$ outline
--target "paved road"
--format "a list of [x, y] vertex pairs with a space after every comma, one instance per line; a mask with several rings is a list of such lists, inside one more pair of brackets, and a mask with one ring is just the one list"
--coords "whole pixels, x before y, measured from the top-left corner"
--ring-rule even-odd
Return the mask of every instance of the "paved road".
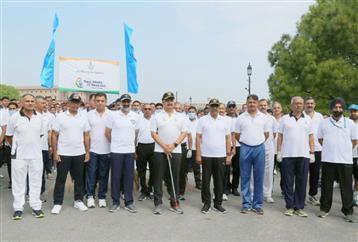
[[[46, 216], [43, 220], [32, 217], [28, 204], [22, 221], [12, 221], [11, 194], [7, 187], [7, 177], [0, 180], [1, 202], [1, 222], [0, 241], [22, 240], [51, 241], [108, 241], [129, 240], [133, 241], [146, 240], [176, 241], [180, 240], [203, 241], [325, 241], [358, 241], [358, 223], [353, 224], [345, 222], [340, 211], [340, 197], [339, 189], [335, 189], [334, 196], [334, 202], [330, 216], [324, 219], [316, 217], [319, 208], [308, 205], [305, 210], [309, 214], [309, 218], [301, 218], [297, 216], [287, 217], [283, 215], [284, 207], [284, 202], [279, 193], [279, 189], [276, 185], [274, 196], [276, 203], [272, 205], [264, 204], [265, 216], [259, 216], [253, 213], [246, 215], [240, 214], [241, 202], [241, 197], [229, 196], [229, 201], [223, 203], [229, 212], [225, 214], [219, 214], [213, 211], [207, 215], [200, 214], [200, 209], [202, 205], [200, 199], [200, 192], [193, 187], [192, 173], [190, 176], [190, 183], [185, 201], [181, 203], [185, 215], [177, 215], [165, 209], [162, 215], [158, 216], [152, 214], [153, 202], [148, 200], [136, 203], [138, 214], [131, 214], [123, 209], [113, 214], [102, 208], [91, 209], [86, 212], [79, 212], [73, 208], [73, 194], [67, 194], [61, 215], [50, 215], [52, 193], [46, 195], [49, 201], [43, 207]], [[358, 209], [355, 208], [355, 219], [358, 219]], [[3, 167], [0, 171], [5, 176], [6, 172]], [[168, 202], [165, 200], [165, 208], [168, 208]], [[53, 183], [48, 190], [53, 191]], [[135, 192], [135, 197], [138, 198], [138, 192]]]

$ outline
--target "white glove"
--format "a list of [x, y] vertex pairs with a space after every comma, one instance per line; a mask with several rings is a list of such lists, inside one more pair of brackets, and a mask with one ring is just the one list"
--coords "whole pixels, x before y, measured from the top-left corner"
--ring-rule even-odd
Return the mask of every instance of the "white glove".
[[278, 151], [277, 156], [276, 158], [277, 162], [281, 163], [282, 161], [282, 154], [283, 153], [279, 152]]
[[315, 155], [314, 154], [310, 154], [310, 163], [314, 163], [315, 161]]
[[188, 150], [186, 157], [188, 159], [190, 159], [192, 156], [192, 150]]

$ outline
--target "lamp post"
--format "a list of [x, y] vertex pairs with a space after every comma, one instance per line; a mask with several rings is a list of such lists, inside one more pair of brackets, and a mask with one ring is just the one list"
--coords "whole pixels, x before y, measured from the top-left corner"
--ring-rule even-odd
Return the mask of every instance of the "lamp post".
[[190, 95], [189, 100], [190, 106], [192, 103], [192, 97]]
[[247, 91], [248, 89], [248, 93], [250, 96], [251, 92], [251, 82], [252, 66], [251, 67], [250, 62], [247, 68], [248, 82], [248, 87]]

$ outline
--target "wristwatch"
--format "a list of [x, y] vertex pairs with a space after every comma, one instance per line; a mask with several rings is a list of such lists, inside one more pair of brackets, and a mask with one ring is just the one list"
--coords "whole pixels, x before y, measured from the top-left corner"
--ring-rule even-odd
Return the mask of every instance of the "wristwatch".
[[179, 145], [175, 142], [174, 144], [173, 144], [175, 148]]

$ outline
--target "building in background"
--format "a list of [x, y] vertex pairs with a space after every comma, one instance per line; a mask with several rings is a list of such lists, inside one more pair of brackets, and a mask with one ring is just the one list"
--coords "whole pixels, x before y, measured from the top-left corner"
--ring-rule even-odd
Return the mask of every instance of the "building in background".
[[[15, 87], [20, 91], [20, 95], [27, 94], [31, 94], [35, 96], [42, 96], [47, 97], [45, 96], [50, 96], [54, 99], [60, 101], [64, 101], [68, 99], [68, 97], [73, 93], [71, 92], [63, 92], [59, 91], [58, 87], [56, 85], [55, 87], [50, 89], [41, 87], [42, 86], [17, 86], [19, 87]], [[85, 92], [79, 92], [78, 94], [80, 95], [83, 101], [87, 102], [91, 93]]]

